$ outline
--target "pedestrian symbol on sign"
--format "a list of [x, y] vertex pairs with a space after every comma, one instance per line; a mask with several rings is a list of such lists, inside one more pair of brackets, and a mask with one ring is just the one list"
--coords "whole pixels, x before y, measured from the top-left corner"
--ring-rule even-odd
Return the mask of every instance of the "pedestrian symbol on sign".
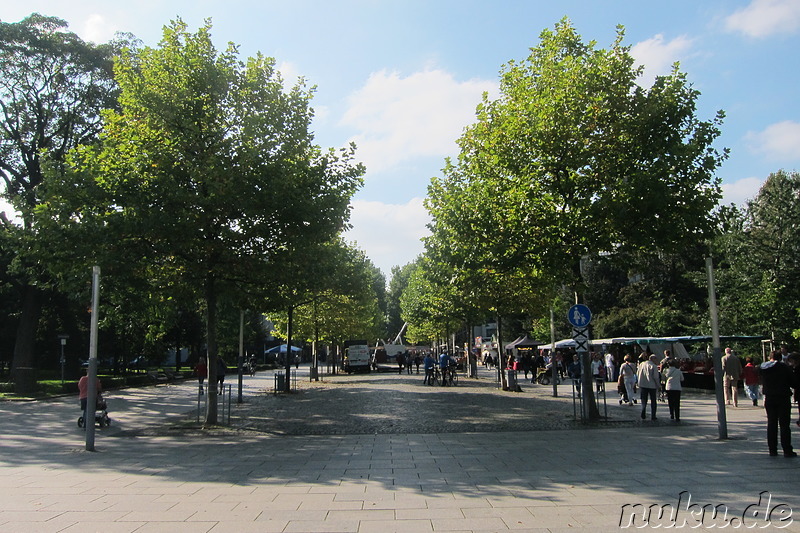
[[588, 307], [580, 304], [576, 304], [569, 309], [568, 316], [568, 320], [571, 325], [575, 327], [585, 327], [591, 322], [591, 313]]

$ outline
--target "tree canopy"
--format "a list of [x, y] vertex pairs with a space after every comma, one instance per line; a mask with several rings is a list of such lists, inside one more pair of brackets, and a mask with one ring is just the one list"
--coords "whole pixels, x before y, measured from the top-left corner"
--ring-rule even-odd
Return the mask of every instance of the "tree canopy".
[[112, 57], [120, 43], [95, 46], [82, 40], [68, 29], [64, 20], [35, 13], [17, 23], [0, 22], [0, 177], [5, 185], [3, 194], [21, 214], [23, 226], [19, 227], [3, 218], [4, 228], [13, 238], [16, 255], [10, 274], [19, 295], [18, 318], [13, 361], [13, 369], [35, 367], [36, 351], [35, 340], [44, 293], [51, 282], [40, 261], [30, 256], [28, 248], [35, 246], [32, 213], [40, 198], [40, 189], [43, 179], [43, 161], [46, 156], [57, 169], [68, 151], [82, 144], [94, 142], [101, 127], [101, 110], [116, 106], [117, 89], [112, 74]]
[[[202, 296], [208, 316], [206, 329], [210, 375], [213, 380], [216, 357], [216, 305], [222, 293], [247, 301], [269, 298], [269, 281], [304, 248], [329, 241], [346, 227], [350, 197], [360, 184], [363, 167], [353, 162], [354, 148], [324, 151], [314, 144], [310, 129], [312, 92], [301, 82], [286, 91], [272, 59], [259, 55], [242, 62], [233, 43], [220, 53], [211, 42], [210, 21], [193, 34], [180, 19], [166, 27], [158, 47], [124, 51], [115, 64], [115, 75], [120, 87], [120, 111], [106, 111], [100, 144], [78, 148], [69, 155], [64, 175], [55, 174], [47, 186], [48, 200], [38, 211], [40, 218], [67, 235], [69, 242], [92, 242], [92, 247], [78, 247], [84, 261], [109, 267], [107, 273], [137, 269], [161, 291], [189, 291]], [[207, 422], [216, 422], [216, 403], [210, 394]]]
[[712, 229], [711, 211], [720, 197], [719, 180], [714, 173], [727, 154], [712, 147], [723, 113], [706, 122], [695, 117], [698, 93], [676, 67], [670, 75], [658, 77], [649, 89], [637, 84], [641, 69], [635, 67], [621, 27], [610, 49], [598, 49], [594, 42], [584, 43], [566, 18], [552, 30], [542, 31], [539, 44], [524, 61], [509, 61], [501, 71], [500, 98], [491, 101], [485, 94], [474, 123], [459, 140], [461, 151], [457, 161], [448, 163], [443, 178], [433, 180], [427, 202], [433, 218], [433, 235], [462, 255], [453, 264], [467, 266], [483, 263], [505, 272], [521, 267], [538, 273], [555, 272], [574, 281], [579, 277], [579, 260], [586, 255], [653, 249], [674, 250]]

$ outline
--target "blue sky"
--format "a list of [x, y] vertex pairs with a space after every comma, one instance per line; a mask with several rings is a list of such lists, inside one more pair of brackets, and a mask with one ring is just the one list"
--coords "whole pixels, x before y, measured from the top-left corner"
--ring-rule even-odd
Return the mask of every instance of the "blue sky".
[[679, 61], [690, 82], [701, 92], [697, 116], [709, 120], [719, 108], [727, 114], [717, 146], [731, 148], [731, 156], [718, 173], [724, 184], [725, 202], [741, 203], [756, 194], [766, 175], [779, 169], [796, 170], [800, 159], [800, 105], [799, 101], [800, 0], [672, 0], [666, 3], [637, 0], [493, 0], [406, 0], [393, 2], [376, 0], [190, 1], [140, 0], [122, 1], [1, 0], [0, 20], [15, 23], [34, 11], [66, 19], [72, 31], [95, 43], [109, 40], [116, 31], [132, 32], [147, 45], [156, 46], [163, 26], [179, 15], [194, 30], [211, 17], [215, 43], [222, 49], [229, 40], [238, 44], [243, 58], [259, 52], [275, 58], [280, 71], [290, 81], [301, 75], [316, 87], [314, 131], [321, 147], [338, 147], [355, 140], [359, 157], [367, 166], [364, 188], [355, 196], [348, 240], [355, 241], [388, 276], [392, 266], [411, 262], [421, 251], [427, 216], [422, 204], [430, 178], [439, 174], [446, 156], [457, 155], [455, 142], [464, 126], [474, 121], [474, 109], [484, 91], [496, 94], [500, 66], [512, 59], [523, 59], [538, 42], [538, 34], [567, 15], [586, 41], [594, 40], [604, 48], [612, 43], [618, 23], [626, 27], [626, 41], [637, 61], [647, 68], [642, 84]]

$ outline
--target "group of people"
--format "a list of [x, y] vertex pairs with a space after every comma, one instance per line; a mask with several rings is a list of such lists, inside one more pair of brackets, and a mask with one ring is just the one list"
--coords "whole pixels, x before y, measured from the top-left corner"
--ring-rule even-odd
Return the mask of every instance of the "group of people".
[[619, 403], [631, 406], [637, 403], [636, 394], [638, 387], [639, 397], [641, 404], [641, 419], [647, 419], [647, 406], [650, 402], [650, 412], [651, 420], [657, 420], [657, 404], [659, 391], [663, 392], [668, 404], [670, 419], [680, 423], [680, 403], [684, 377], [677, 359], [673, 358], [670, 350], [665, 350], [663, 359], [659, 360], [658, 356], [644, 352], [640, 355], [638, 365], [631, 354], [624, 355], [624, 362], [620, 366], [618, 380]]
[[[208, 375], [208, 366], [205, 358], [201, 356], [195, 366], [194, 371], [199, 383], [198, 395], [204, 395], [204, 382]], [[221, 394], [227, 369], [227, 365], [222, 357], [217, 357], [216, 375], [217, 381], [217, 389], [218, 394]], [[209, 382], [209, 388], [211, 385]]]
[[416, 353], [412, 354], [407, 351], [396, 354], [396, 360], [398, 367], [399, 373], [402, 374], [404, 369], [406, 370], [407, 374], [413, 374], [413, 368], [416, 367], [416, 373], [420, 374], [420, 366], [423, 360], [422, 354]]
[[423, 384], [433, 385], [436, 368], [438, 365], [442, 379], [441, 386], [446, 386], [448, 380], [445, 378], [448, 372], [455, 372], [456, 362], [448, 353], [444, 352], [439, 355], [438, 360], [429, 352], [425, 354], [423, 362], [425, 375], [424, 376]]

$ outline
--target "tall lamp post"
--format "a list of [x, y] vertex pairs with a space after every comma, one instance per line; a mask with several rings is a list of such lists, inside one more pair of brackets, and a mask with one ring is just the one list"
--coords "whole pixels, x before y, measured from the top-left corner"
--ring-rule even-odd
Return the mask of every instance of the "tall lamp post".
[[63, 386], [65, 379], [65, 356], [64, 351], [67, 339], [68, 339], [70, 335], [62, 334], [58, 336], [60, 343], [60, 353], [61, 375], [61, 382]]

